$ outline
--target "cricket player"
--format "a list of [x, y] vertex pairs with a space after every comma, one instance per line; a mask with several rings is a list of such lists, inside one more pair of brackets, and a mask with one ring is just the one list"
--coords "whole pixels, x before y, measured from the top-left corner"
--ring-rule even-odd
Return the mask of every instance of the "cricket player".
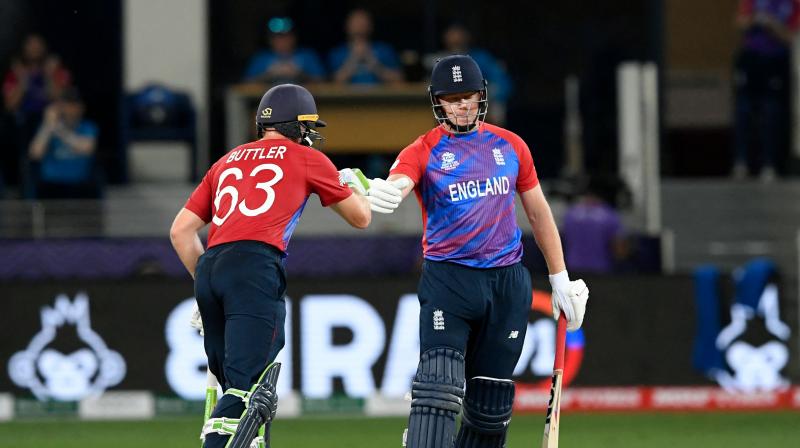
[[[381, 179], [369, 180], [351, 169], [341, 174], [323, 153], [310, 146], [321, 137], [316, 128], [326, 125], [319, 118], [313, 97], [304, 87], [284, 83], [269, 89], [262, 98], [256, 114], [256, 123], [259, 139], [231, 150], [212, 166], [175, 219], [170, 232], [171, 241], [182, 262], [195, 280], [195, 292], [205, 336], [204, 343], [210, 369], [225, 391], [212, 414], [212, 420], [220, 423], [218, 432], [204, 429], [205, 447], [249, 448], [261, 425], [265, 425], [268, 443], [269, 426], [278, 406], [275, 388], [278, 370], [273, 362], [284, 345], [284, 334], [286, 277], [283, 263], [290, 238], [311, 193], [317, 194], [323, 206], [329, 206], [354, 228], [366, 228], [371, 220], [371, 201], [378, 201], [390, 210], [400, 202], [400, 191]], [[197, 233], [209, 223], [208, 248], [205, 252]], [[345, 181], [358, 183], [355, 194]]]
[[[413, 448], [489, 448], [504, 447], [514, 396], [514, 384], [510, 378], [522, 350], [532, 298], [531, 274], [520, 262], [522, 254], [521, 233], [515, 214], [515, 194], [519, 195], [535, 237], [549, 267], [554, 317], [564, 312], [571, 330], [581, 327], [589, 292], [583, 280], [571, 281], [566, 270], [559, 233], [537, 177], [530, 150], [520, 136], [484, 121], [488, 107], [487, 84], [476, 62], [470, 56], [454, 55], [440, 59], [433, 68], [429, 95], [438, 125], [402, 150], [390, 171], [389, 182], [406, 181], [403, 197], [413, 190], [422, 208], [424, 265], [418, 292], [420, 303], [420, 361], [412, 387], [411, 412], [403, 445]], [[455, 417], [462, 412], [461, 428], [455, 433]]]

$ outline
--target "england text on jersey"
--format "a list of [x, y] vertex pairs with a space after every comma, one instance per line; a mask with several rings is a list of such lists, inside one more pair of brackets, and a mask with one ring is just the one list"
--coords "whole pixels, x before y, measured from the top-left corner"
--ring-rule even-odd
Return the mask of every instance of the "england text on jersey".
[[506, 176], [486, 178], [485, 180], [473, 180], [451, 184], [448, 187], [451, 201], [458, 202], [470, 198], [474, 198], [499, 195], [507, 195], [510, 191], [510, 179]]

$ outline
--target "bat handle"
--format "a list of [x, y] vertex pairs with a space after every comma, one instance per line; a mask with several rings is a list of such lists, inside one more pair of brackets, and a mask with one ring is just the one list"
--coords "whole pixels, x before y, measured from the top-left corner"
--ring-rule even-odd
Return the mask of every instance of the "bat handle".
[[563, 370], [564, 368], [565, 349], [566, 341], [566, 335], [567, 321], [563, 313], [561, 313], [557, 323], [555, 355], [554, 366], [554, 370]]

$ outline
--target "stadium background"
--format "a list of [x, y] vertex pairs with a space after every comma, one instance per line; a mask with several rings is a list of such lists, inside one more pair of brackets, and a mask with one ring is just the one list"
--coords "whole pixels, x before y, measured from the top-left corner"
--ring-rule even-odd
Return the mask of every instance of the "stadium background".
[[[563, 446], [668, 446], [750, 446], [758, 441], [786, 447], [796, 441], [800, 388], [800, 360], [798, 273], [800, 266], [800, 193], [796, 112], [779, 155], [778, 181], [731, 180], [733, 128], [732, 65], [740, 37], [734, 26], [737, 0], [660, 0], [588, 2], [435, 1], [399, 2], [288, 1], [140, 0], [88, 1], [0, 0], [0, 69], [5, 74], [25, 34], [39, 31], [69, 70], [86, 103], [87, 115], [101, 129], [96, 157], [104, 177], [101, 199], [47, 200], [26, 197], [23, 176], [6, 160], [15, 149], [5, 126], [1, 141], [5, 182], [0, 203], [0, 362], [0, 446], [133, 446], [145, 439], [155, 446], [191, 446], [200, 423], [204, 376], [202, 340], [187, 324], [192, 285], [167, 241], [168, 226], [198, 177], [241, 136], [251, 132], [251, 105], [268, 86], [246, 86], [240, 80], [249, 57], [266, 43], [264, 28], [269, 17], [292, 17], [299, 44], [324, 54], [345, 39], [343, 24], [349, 10], [363, 5], [374, 13], [376, 39], [391, 43], [403, 57], [409, 85], [369, 90], [327, 85], [311, 87], [320, 97], [320, 115], [335, 122], [338, 111], [356, 116], [346, 127], [375, 149], [389, 159], [399, 150], [393, 136], [369, 129], [408, 129], [408, 125], [381, 115], [399, 104], [419, 114], [430, 113], [419, 58], [440, 48], [440, 34], [449, 23], [461, 22], [472, 31], [476, 43], [504, 62], [515, 89], [508, 101], [506, 126], [527, 140], [557, 218], [564, 215], [588, 175], [604, 175], [619, 181], [609, 193], [624, 219], [631, 253], [612, 273], [584, 275], [593, 293], [583, 331], [570, 339], [568, 361], [573, 365], [562, 422]], [[336, 439], [344, 446], [397, 446], [408, 404], [403, 398], [413, 372], [417, 347], [414, 296], [419, 266], [419, 207], [407, 200], [392, 220], [377, 215], [367, 232], [352, 231], [312, 199], [293, 238], [288, 261], [291, 338], [282, 356], [285, 363], [275, 446], [311, 446]], [[525, 350], [515, 379], [520, 385], [509, 447], [537, 445], [547, 391], [540, 384], [551, 374], [553, 325], [544, 308], [532, 310]], [[189, 142], [137, 141], [128, 121], [133, 112], [127, 96], [154, 82], [187, 94], [197, 121]], [[749, 305], [753, 316], [736, 338], [753, 348], [746, 373], [727, 363], [727, 347], [717, 348], [718, 334], [732, 322], [731, 307]], [[325, 149], [339, 167], [366, 163], [374, 153], [331, 135]], [[532, 271], [541, 301], [546, 295], [545, 267], [527, 230], [525, 263]], [[654, 90], [641, 92], [624, 81], [624, 67], [642, 75], [653, 62], [659, 80]], [[789, 358], [776, 369], [756, 349], [779, 343]], [[97, 356], [97, 374], [81, 378], [77, 354], [88, 349]], [[624, 122], [631, 97], [637, 110], [657, 123]], [[777, 288], [777, 308], [766, 304], [771, 284]], [[751, 272], [750, 282], [736, 284], [732, 273]], [[581, 172], [571, 159], [575, 147], [585, 160]], [[104, 346], [78, 329], [87, 324]], [[42, 363], [43, 352], [56, 354], [57, 363]], [[776, 331], [775, 312], [790, 333]], [[32, 341], [54, 329], [43, 347]], [[569, 96], [567, 85], [579, 85], [579, 97]], [[800, 97], [793, 93], [787, 102], [796, 111]], [[720, 371], [737, 380], [720, 385]], [[48, 434], [75, 434], [65, 440]]]

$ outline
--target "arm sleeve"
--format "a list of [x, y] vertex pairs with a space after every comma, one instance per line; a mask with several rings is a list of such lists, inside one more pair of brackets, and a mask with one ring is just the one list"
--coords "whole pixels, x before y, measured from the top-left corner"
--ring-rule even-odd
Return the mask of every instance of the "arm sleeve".
[[526, 143], [520, 138], [515, 136], [516, 138], [512, 143], [513, 147], [515, 148], [520, 165], [517, 180], [516, 187], [518, 194], [520, 194], [535, 188], [539, 183], [538, 177], [532, 157], [531, 153]]
[[349, 197], [353, 194], [349, 187], [339, 179], [339, 174], [337, 169], [327, 156], [316, 150], [310, 150], [310, 155], [307, 160], [307, 179], [310, 190], [319, 196], [321, 204], [326, 207], [339, 202]]
[[212, 218], [212, 185], [213, 179], [212, 170], [209, 170], [206, 174], [201, 182], [191, 195], [184, 207], [194, 213], [206, 223], [210, 222]]
[[424, 163], [423, 158], [425, 153], [425, 149], [421, 138], [419, 138], [401, 151], [391, 168], [389, 175], [400, 174], [408, 176], [415, 184], [419, 184], [424, 170]]

